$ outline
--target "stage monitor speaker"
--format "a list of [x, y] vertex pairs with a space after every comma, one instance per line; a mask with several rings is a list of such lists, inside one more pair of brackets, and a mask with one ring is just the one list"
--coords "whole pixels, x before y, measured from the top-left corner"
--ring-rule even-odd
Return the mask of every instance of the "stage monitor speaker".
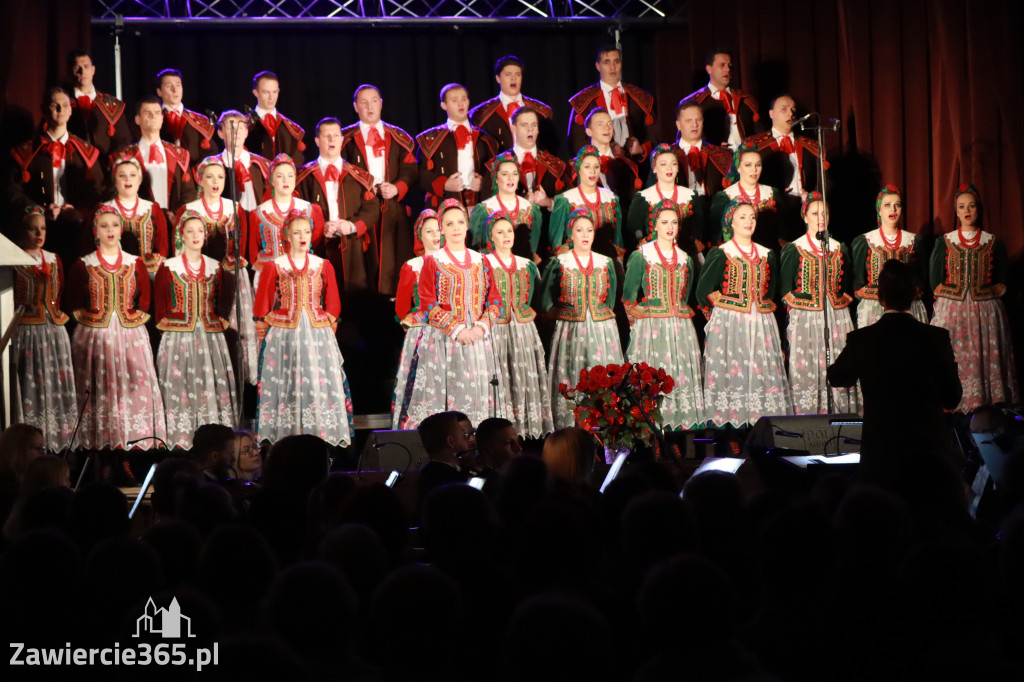
[[427, 463], [429, 459], [417, 430], [378, 430], [371, 433], [360, 457], [359, 467], [360, 471], [418, 471]]
[[801, 454], [816, 456], [832, 456], [860, 451], [862, 417], [854, 414], [838, 414], [834, 415], [762, 416], [753, 426], [744, 445], [744, 455], [749, 457], [753, 453], [762, 453], [768, 450], [792, 450], [794, 455]]

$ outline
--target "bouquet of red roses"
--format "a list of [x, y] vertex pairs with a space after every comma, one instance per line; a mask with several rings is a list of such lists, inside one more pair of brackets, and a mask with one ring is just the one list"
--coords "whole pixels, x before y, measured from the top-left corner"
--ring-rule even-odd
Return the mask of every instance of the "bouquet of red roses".
[[[665, 395], [674, 389], [674, 379], [662, 369], [655, 369], [644, 363], [634, 363], [630, 372], [631, 363], [603, 365], [581, 370], [576, 386], [572, 389], [566, 384], [559, 384], [560, 394], [572, 403], [576, 424], [589, 432], [597, 434], [605, 446], [618, 445], [631, 449], [638, 443], [651, 444], [655, 437], [636, 403], [643, 408], [655, 423], [662, 421], [660, 407]], [[628, 371], [630, 391], [618, 391]]]

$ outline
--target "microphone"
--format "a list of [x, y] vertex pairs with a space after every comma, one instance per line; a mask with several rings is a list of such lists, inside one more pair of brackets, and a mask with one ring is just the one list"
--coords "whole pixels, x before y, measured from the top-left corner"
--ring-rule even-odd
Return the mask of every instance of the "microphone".
[[202, 112], [206, 115], [210, 122], [214, 127], [217, 127], [217, 119], [218, 121], [217, 115], [215, 111], [211, 109], [207, 109]]
[[804, 128], [804, 123], [813, 117], [818, 116], [817, 112], [810, 112], [800, 118], [792, 124], [792, 127], [802, 129]]
[[244, 105], [243, 110], [247, 117], [250, 124], [252, 124], [258, 121], [259, 117], [254, 109], [249, 105]]
[[829, 118], [826, 122], [825, 128], [829, 129], [835, 132], [839, 131], [841, 128], [841, 121], [836, 118]]

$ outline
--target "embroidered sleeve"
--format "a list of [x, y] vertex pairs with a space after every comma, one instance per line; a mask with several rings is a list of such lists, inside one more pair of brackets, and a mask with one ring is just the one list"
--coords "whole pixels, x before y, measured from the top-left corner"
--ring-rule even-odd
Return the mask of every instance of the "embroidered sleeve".
[[571, 212], [571, 207], [568, 201], [562, 194], [554, 198], [549, 224], [549, 241], [553, 253], [557, 252], [558, 248], [564, 245], [567, 235], [567, 225], [569, 216]]
[[[439, 296], [439, 286], [445, 286], [440, 269], [437, 264], [436, 258], [429, 256], [424, 259], [424, 264], [421, 270], [418, 288], [421, 302], [421, 311], [425, 313], [427, 322], [432, 326], [440, 330], [453, 339], [457, 336], [457, 332], [465, 326], [452, 313], [450, 309], [446, 309], [443, 302], [449, 299], [443, 295]], [[453, 292], [448, 291], [448, 297]]]
[[278, 275], [276, 263], [270, 262], [265, 265], [261, 272], [259, 286], [254, 300], [253, 309], [253, 316], [257, 321], [261, 321], [273, 308], [277, 291], [278, 281]]
[[504, 305], [510, 305], [512, 301], [503, 301], [499, 287], [491, 266], [485, 261], [483, 265], [484, 286], [482, 292], [486, 298], [483, 312], [474, 324], [484, 328], [485, 332], [489, 332], [490, 328], [502, 317]]
[[341, 303], [335, 270], [329, 261], [324, 260], [322, 264], [321, 275], [324, 281], [324, 310], [332, 317], [332, 321], [336, 322], [340, 316], [341, 310]]
[[720, 248], [715, 248], [708, 252], [697, 286], [697, 305], [704, 313], [706, 317], [710, 317], [710, 311], [713, 306], [710, 295], [719, 289], [722, 283], [725, 272], [727, 261], [726, 253]]
[[155, 202], [152, 207], [151, 214], [154, 228], [153, 243], [153, 252], [164, 257], [168, 257], [169, 244], [168, 233], [168, 227], [164, 213]]
[[312, 251], [317, 255], [323, 256], [324, 224], [324, 219], [323, 212], [319, 204], [311, 203], [312, 221], [312, 230], [311, 241]]
[[929, 286], [933, 291], [945, 283], [946, 273], [947, 239], [943, 236], [940, 236], [933, 247], [932, 253], [930, 258], [929, 279]]
[[400, 323], [413, 309], [413, 303], [414, 291], [416, 287], [416, 274], [408, 264], [403, 264], [401, 269], [396, 293], [395, 304], [395, 312], [396, 318]]
[[489, 210], [482, 202], [473, 207], [470, 214], [469, 231], [471, 239], [470, 247], [479, 251], [488, 242], [489, 236], [486, 232], [485, 224], [489, 214]]
[[810, 297], [797, 289], [797, 281], [801, 258], [799, 250], [794, 242], [790, 242], [782, 249], [780, 270], [778, 279], [780, 298], [786, 301], [791, 293], [795, 297]]
[[254, 209], [248, 213], [248, 224], [253, 227], [248, 232], [247, 244], [244, 251], [248, 254], [248, 259], [251, 264], [258, 264], [258, 257], [261, 250], [260, 245], [261, 222], [259, 209]]

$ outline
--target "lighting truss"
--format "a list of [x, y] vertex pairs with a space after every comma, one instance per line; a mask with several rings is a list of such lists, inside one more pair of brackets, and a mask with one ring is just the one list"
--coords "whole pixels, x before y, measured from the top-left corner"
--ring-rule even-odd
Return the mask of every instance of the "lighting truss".
[[118, 21], [175, 22], [198, 20], [218, 23], [245, 20], [268, 20], [298, 22], [321, 21], [366, 21], [381, 22], [414, 20], [451, 23], [452, 18], [470, 22], [488, 23], [499, 20], [516, 19], [543, 22], [675, 23], [682, 20], [686, 0], [92, 0], [93, 23], [106, 24]]

